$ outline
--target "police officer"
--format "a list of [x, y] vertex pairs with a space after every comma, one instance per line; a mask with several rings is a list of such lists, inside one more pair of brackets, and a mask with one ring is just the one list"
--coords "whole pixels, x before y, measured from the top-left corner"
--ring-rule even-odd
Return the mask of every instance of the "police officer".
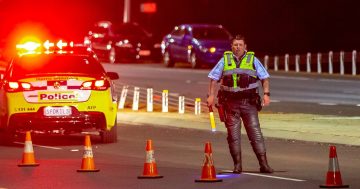
[[[252, 147], [258, 159], [260, 167], [260, 172], [265, 173], [272, 173], [274, 170], [268, 165], [264, 140], [260, 127], [258, 115], [258, 108], [269, 105], [270, 101], [269, 74], [258, 59], [254, 56], [254, 52], [246, 51], [246, 47], [245, 38], [241, 35], [237, 35], [231, 41], [231, 45], [232, 51], [226, 51], [223, 56], [209, 74], [210, 82], [207, 102], [209, 107], [214, 104], [215, 93], [217, 82], [221, 83], [218, 95], [219, 101], [224, 108], [225, 115], [225, 124], [228, 134], [227, 139], [230, 151], [234, 164], [233, 173], [241, 174], [242, 170], [240, 132], [241, 128], [241, 120], [242, 120]], [[258, 80], [260, 80], [263, 88], [264, 94], [262, 102], [258, 93]]]

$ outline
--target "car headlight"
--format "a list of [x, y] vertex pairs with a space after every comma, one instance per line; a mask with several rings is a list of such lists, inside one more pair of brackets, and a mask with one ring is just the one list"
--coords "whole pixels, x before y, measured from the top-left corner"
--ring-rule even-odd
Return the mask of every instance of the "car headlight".
[[199, 47], [201, 48], [199, 48], [201, 52], [206, 53], [208, 50], [208, 48], [201, 46]]
[[124, 48], [133, 48], [133, 45], [131, 43], [130, 44], [128, 40], [122, 40], [124, 41], [120, 41], [115, 44], [116, 46]]
[[210, 53], [215, 53], [216, 52], [216, 48], [215, 47], [211, 47], [209, 50]]
[[200, 48], [201, 52], [206, 53], [206, 52], [215, 53], [216, 51], [216, 47], [212, 47], [208, 48], [204, 47], [201, 46]]

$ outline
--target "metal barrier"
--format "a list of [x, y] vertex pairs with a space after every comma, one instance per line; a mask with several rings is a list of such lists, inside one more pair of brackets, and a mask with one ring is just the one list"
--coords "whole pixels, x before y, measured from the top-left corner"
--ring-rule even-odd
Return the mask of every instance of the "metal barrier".
[[[357, 61], [358, 57], [357, 51], [353, 50], [352, 52], [348, 52], [342, 51], [334, 53], [332, 50], [327, 53], [322, 53], [318, 52], [314, 57], [311, 52], [301, 55], [299, 54], [293, 55], [285, 54], [283, 57], [285, 58], [280, 58], [277, 55], [272, 57], [265, 55], [263, 60], [264, 66], [267, 70], [282, 71], [289, 72], [290, 71], [312, 73], [314, 72], [320, 74], [325, 73], [332, 74], [347, 75], [351, 75], [355, 76], [360, 74], [357, 68], [360, 66], [360, 63]], [[327, 55], [327, 59], [321, 57]]]

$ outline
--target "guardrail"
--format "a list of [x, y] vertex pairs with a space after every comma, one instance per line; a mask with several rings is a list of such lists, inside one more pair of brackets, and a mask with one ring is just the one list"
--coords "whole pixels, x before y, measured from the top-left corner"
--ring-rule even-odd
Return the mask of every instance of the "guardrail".
[[266, 69], [270, 70], [279, 71], [283, 71], [287, 72], [292, 71], [298, 72], [317, 73], [319, 74], [324, 73], [333, 74], [348, 75], [352, 75], [354, 76], [359, 75], [359, 71], [360, 63], [356, 60], [358, 60], [358, 54], [356, 50], [351, 51], [353, 52], [347, 52], [343, 51], [337, 52], [330, 51], [327, 53], [319, 53], [313, 54], [309, 52], [305, 54], [298, 54], [292, 55], [286, 54], [283, 56], [275, 56], [271, 57], [267, 55], [265, 55], [262, 61]]
[[[118, 95], [119, 99], [119, 105], [118, 109], [133, 109], [133, 111], [138, 111], [140, 109], [148, 111], [147, 106], [149, 101], [148, 96], [148, 88], [139, 87], [125, 84], [126, 83], [116, 82], [117, 86], [114, 92]], [[196, 115], [203, 113], [208, 112], [208, 108], [206, 103], [199, 98], [190, 98], [183, 96], [169, 92], [168, 95], [168, 100], [167, 104], [169, 112], [179, 112], [180, 106], [180, 96], [181, 96], [183, 101], [182, 105], [183, 113], [191, 113]], [[161, 112], [162, 110], [163, 100], [162, 96], [163, 90], [161, 91], [151, 88], [152, 94], [151, 102], [153, 111]], [[134, 109], [134, 98], [138, 97], [136, 106], [135, 110]], [[123, 95], [124, 85], [127, 91], [127, 95], [123, 97]], [[137, 90], [137, 94], [134, 93], [135, 90]], [[119, 106], [123, 103], [123, 107]], [[123, 102], [121, 104], [122, 98], [123, 98]], [[198, 102], [198, 107], [196, 107], [197, 105]]]

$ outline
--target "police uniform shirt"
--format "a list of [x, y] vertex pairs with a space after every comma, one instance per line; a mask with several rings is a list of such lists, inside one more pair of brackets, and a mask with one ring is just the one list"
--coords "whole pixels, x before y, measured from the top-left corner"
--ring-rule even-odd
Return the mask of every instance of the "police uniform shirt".
[[[208, 75], [209, 78], [215, 80], [215, 81], [219, 81], [221, 78], [224, 67], [224, 57], [222, 57], [218, 62], [214, 68], [212, 69]], [[255, 69], [257, 73], [258, 78], [261, 80], [265, 79], [270, 77], [269, 73], [267, 71], [259, 60], [255, 57], [254, 58], [254, 63]], [[234, 58], [236, 58], [235, 56]]]

